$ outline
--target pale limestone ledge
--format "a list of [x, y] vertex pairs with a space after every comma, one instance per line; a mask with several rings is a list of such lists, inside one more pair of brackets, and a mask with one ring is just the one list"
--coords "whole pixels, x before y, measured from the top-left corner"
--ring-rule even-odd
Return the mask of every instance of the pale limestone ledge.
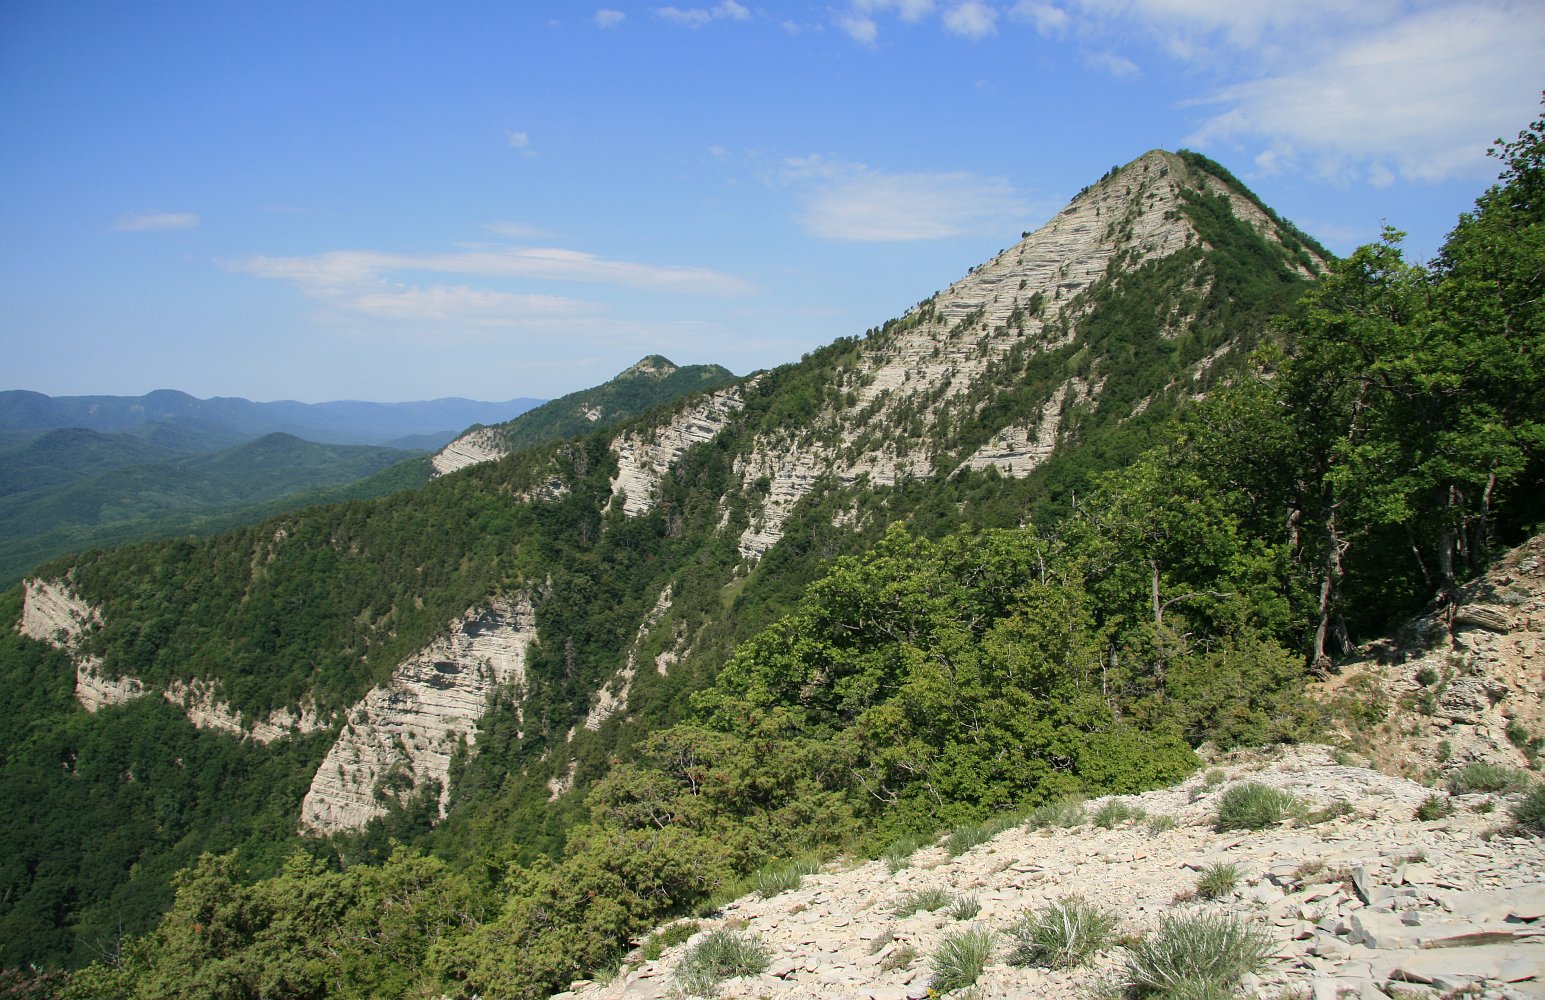
[[[582, 725], [586, 730], [595, 731], [611, 716], [626, 709], [632, 683], [637, 671], [639, 650], [653, 629], [671, 606], [673, 588], [668, 584], [662, 591], [653, 606], [639, 626], [625, 664], [614, 678], [608, 680], [596, 694], [592, 705]], [[666, 654], [662, 653], [656, 660], [656, 670], [663, 675], [661, 660]]]
[[478, 428], [459, 437], [448, 444], [430, 459], [436, 478], [473, 465], [500, 459], [505, 453], [499, 432], [493, 428]]
[[446, 634], [397, 667], [390, 681], [370, 692], [348, 712], [346, 726], [315, 775], [302, 806], [301, 827], [322, 834], [358, 829], [385, 813], [388, 799], [400, 800], [431, 781], [439, 783], [438, 813], [443, 817], [448, 800], [450, 762], [459, 745], [475, 741], [476, 728], [495, 690], [505, 684], [524, 685], [527, 650], [536, 637], [534, 612], [527, 597], [497, 598], [485, 607], [472, 609], [450, 625]]
[[1065, 406], [1087, 403], [1099, 390], [1099, 385], [1092, 386], [1084, 380], [1075, 377], [1057, 388], [1042, 408], [1038, 422], [1033, 426], [1021, 424], [1007, 426], [977, 450], [961, 467], [979, 471], [994, 466], [1006, 476], [1019, 478], [1027, 475], [1052, 455], [1056, 448]]
[[[63, 581], [26, 580], [23, 612], [17, 631], [68, 652], [76, 664], [75, 698], [90, 713], [108, 706], [119, 705], [149, 693], [143, 682], [131, 676], [110, 677], [100, 659], [80, 653], [80, 643], [91, 627], [101, 624], [101, 612], [74, 594]], [[264, 743], [293, 734], [313, 732], [325, 726], [313, 707], [305, 706], [297, 715], [285, 707], [248, 726], [240, 714], [218, 699], [218, 682], [195, 679], [188, 682], [173, 680], [162, 693], [162, 698], [182, 709], [195, 728], [217, 730]]]
[[743, 404], [744, 383], [694, 398], [689, 405], [678, 410], [665, 425], [629, 430], [612, 441], [612, 450], [617, 455], [618, 469], [611, 483], [613, 496], [624, 493], [624, 509], [628, 516], [636, 516], [650, 510], [656, 501], [660, 482], [667, 471], [691, 446], [709, 441], [720, 432]]

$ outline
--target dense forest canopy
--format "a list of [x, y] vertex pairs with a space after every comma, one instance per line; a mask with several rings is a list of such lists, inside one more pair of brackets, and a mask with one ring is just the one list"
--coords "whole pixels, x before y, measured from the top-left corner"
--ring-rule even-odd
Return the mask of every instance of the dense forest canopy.
[[[1191, 314], [1204, 319], [1176, 349], [1204, 353], [1240, 311], [1277, 334], [1196, 403], [1173, 398], [1124, 431], [1091, 421], [1086, 448], [1021, 481], [962, 469], [955, 454], [929, 479], [852, 496], [832, 485], [811, 495], [751, 577], [737, 579], [734, 537], [753, 500], [731, 485], [737, 434], [806, 415], [860, 348], [846, 340], [759, 381], [736, 429], [687, 452], [650, 513], [629, 519], [610, 500], [613, 455], [600, 435], [536, 450], [434, 482], [420, 492], [255, 526], [206, 545], [97, 555], [58, 566], [105, 603], [100, 651], [132, 656], [140, 677], [170, 676], [185, 622], [217, 618], [226, 648], [192, 647], [223, 666], [232, 699], [266, 708], [304, 695], [343, 706], [452, 615], [513, 580], [537, 593], [541, 641], [530, 674], [551, 715], [519, 732], [509, 711], [488, 714], [474, 754], [455, 771], [452, 814], [434, 830], [425, 814], [400, 809], [361, 836], [327, 842], [204, 837], [209, 850], [178, 874], [168, 911], [148, 934], [106, 936], [110, 900], [90, 911], [100, 953], [50, 923], [47, 852], [40, 844], [6, 876], [22, 893], [3, 917], [8, 964], [29, 960], [19, 934], [53, 932], [58, 955], [99, 960], [53, 984], [72, 996], [540, 996], [617, 963], [631, 935], [728, 892], [763, 863], [807, 851], [877, 853], [893, 838], [1066, 796], [1150, 788], [1188, 773], [1204, 740], [1226, 747], [1307, 738], [1321, 723], [1303, 684], [1404, 613], [1449, 601], [1492, 549], [1538, 530], [1545, 510], [1541, 288], [1545, 283], [1545, 117], [1495, 152], [1505, 169], [1428, 266], [1406, 262], [1393, 230], [1306, 284], [1284, 267], [1313, 244], [1259, 249], [1206, 197], [1191, 199], [1224, 247]], [[590, 791], [547, 805], [547, 754], [634, 637], [634, 626], [666, 583], [679, 584], [673, 613], [719, 656], [641, 683], [631, 711], [648, 726], [609, 725], [573, 749]], [[7, 690], [31, 682], [38, 723], [8, 721], [5, 802], [46, 801], [25, 822], [51, 830], [55, 775], [88, 738], [54, 650], [13, 636], [6, 652]], [[1172, 282], [1153, 266], [1089, 295], [1094, 327], [1139, 374], [1160, 369], [1143, 360], [1135, 292]], [[301, 741], [248, 830], [281, 823], [316, 747]], [[267, 750], [252, 759], [186, 764], [234, 782], [281, 763]], [[148, 830], [176, 827], [170, 799], [121, 806]], [[314, 572], [257, 577], [230, 569], [270, 558], [314, 561]], [[504, 503], [556, 471], [568, 492], [542, 503]], [[1219, 296], [1230, 266], [1258, 253], [1267, 266], [1241, 270], [1239, 299]], [[273, 649], [308, 649], [280, 678], [269, 673]], [[833, 528], [835, 511], [852, 507], [854, 527]], [[166, 635], [142, 625], [160, 608]], [[278, 868], [272, 845], [294, 849]]]

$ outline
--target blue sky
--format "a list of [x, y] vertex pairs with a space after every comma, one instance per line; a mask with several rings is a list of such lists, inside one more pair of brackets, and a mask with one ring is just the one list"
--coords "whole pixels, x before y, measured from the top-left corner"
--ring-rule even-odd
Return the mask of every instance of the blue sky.
[[552, 397], [602, 381], [647, 353], [750, 372], [881, 324], [1044, 222], [1084, 185], [1151, 148], [1197, 148], [1225, 164], [1279, 211], [1340, 253], [1376, 237], [1383, 222], [1409, 231], [1409, 254], [1424, 260], [1497, 172], [1484, 150], [1496, 136], [1512, 137], [1538, 115], [1545, 73], [1545, 3], [1471, 0], [840, 0], [776, 3], [380, 2], [148, 3], [6, 0], [0, 7], [0, 336], [6, 387], [60, 394], [137, 394], [163, 386], [205, 395], [301, 400]]

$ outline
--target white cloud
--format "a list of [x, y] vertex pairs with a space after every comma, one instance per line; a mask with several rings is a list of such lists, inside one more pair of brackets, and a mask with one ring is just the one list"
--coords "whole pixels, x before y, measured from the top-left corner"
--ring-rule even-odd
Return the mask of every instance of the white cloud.
[[947, 9], [943, 15], [943, 22], [947, 30], [956, 35], [973, 40], [979, 40], [996, 33], [997, 9], [980, 0], [964, 0]]
[[1129, 59], [1112, 52], [1105, 51], [1089, 53], [1084, 56], [1085, 63], [1091, 67], [1100, 70], [1118, 78], [1123, 78], [1135, 75], [1139, 72], [1139, 67]]
[[755, 288], [743, 279], [704, 268], [660, 266], [609, 260], [594, 255], [565, 249], [506, 247], [420, 255], [367, 251], [332, 251], [305, 257], [254, 256], [224, 265], [230, 270], [292, 281], [310, 291], [353, 288], [382, 280], [385, 275], [418, 272], [443, 273], [494, 278], [588, 283], [691, 295], [731, 296], [751, 293]]
[[982, 176], [962, 171], [931, 173], [886, 173], [866, 166], [811, 156], [784, 161], [775, 181], [803, 188], [798, 220], [805, 229], [818, 237], [846, 241], [905, 241], [942, 238], [980, 231], [996, 231], [1021, 222], [1030, 208], [1006, 179]]
[[854, 0], [853, 9], [867, 13], [882, 12], [894, 12], [904, 23], [917, 23], [930, 16], [935, 10], [935, 0]]
[[1197, 144], [1263, 142], [1270, 148], [1290, 148], [1313, 160], [1320, 174], [1344, 180], [1362, 173], [1372, 184], [1390, 183], [1396, 175], [1408, 180], [1433, 181], [1488, 172], [1483, 150], [1493, 137], [1512, 134], [1536, 113], [1539, 94], [1538, 66], [1545, 57], [1545, 7], [1536, 5], [1454, 3], [1406, 14], [1374, 31], [1339, 33], [1315, 39], [1290, 68], [1222, 88], [1204, 103], [1220, 107], [1186, 141]]
[[181, 230], [195, 228], [200, 224], [200, 217], [194, 213], [180, 213], [153, 212], [119, 216], [110, 227], [111, 232], [159, 231]]
[[1009, 12], [1011, 18], [1032, 24], [1040, 35], [1048, 37], [1064, 35], [1069, 28], [1070, 18], [1066, 10], [1048, 3], [1031, 0], [1020, 0]]
[[619, 10], [600, 8], [595, 12], [594, 21], [600, 28], [612, 28], [621, 24], [626, 19], [626, 14]]
[[723, 0], [713, 7], [683, 9], [670, 6], [655, 9], [656, 15], [666, 20], [696, 29], [718, 20], [729, 20], [744, 21], [750, 18], [750, 11], [736, 0]]
[[599, 306], [584, 301], [545, 295], [524, 295], [477, 289], [464, 285], [436, 285], [431, 287], [401, 286], [358, 294], [342, 303], [359, 312], [373, 317], [398, 321], [444, 323], [485, 327], [514, 327], [534, 322], [586, 315], [597, 311]]
[[862, 45], [871, 46], [875, 44], [878, 34], [878, 25], [871, 17], [854, 14], [839, 16], [837, 21], [838, 27], [856, 42]]
[[518, 223], [502, 222], [486, 224], [483, 228], [493, 233], [513, 239], [527, 239], [544, 238], [549, 235], [546, 231], [540, 228]]
[[506, 131], [508, 145], [513, 148], [523, 150], [529, 149], [530, 145], [530, 139], [528, 133], [524, 131]]

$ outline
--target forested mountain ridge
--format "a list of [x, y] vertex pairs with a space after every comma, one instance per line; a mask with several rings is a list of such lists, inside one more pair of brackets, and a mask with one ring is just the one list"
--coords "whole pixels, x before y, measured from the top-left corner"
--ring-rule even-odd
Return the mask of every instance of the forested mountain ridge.
[[439, 451], [432, 459], [435, 474], [443, 475], [480, 462], [493, 461], [510, 453], [548, 441], [578, 436], [600, 427], [604, 427], [689, 394], [737, 380], [733, 373], [719, 365], [678, 366], [660, 355], [648, 355], [604, 384], [551, 400], [506, 423], [471, 428]]
[[[885, 327], [610, 431], [467, 468], [412, 493], [296, 514], [211, 540], [98, 553], [46, 567], [39, 577], [81, 605], [68, 655], [160, 688], [198, 678], [243, 714], [310, 710], [385, 753], [366, 793], [385, 808], [360, 834], [307, 842], [278, 877], [241, 887], [285, 846], [200, 832], [180, 848], [243, 849], [184, 874], [172, 916], [83, 984], [120, 995], [452, 993], [533, 996], [616, 959], [626, 937], [773, 857], [838, 846], [870, 851], [886, 839], [1070, 793], [1132, 790], [1169, 780], [1194, 766], [1190, 745], [1292, 738], [1314, 721], [1299, 699], [1308, 653], [1337, 655], [1428, 586], [1449, 586], [1486, 532], [1531, 524], [1539, 379], [1498, 362], [1540, 338], [1536, 277], [1487, 280], [1538, 237], [1539, 128], [1508, 150], [1509, 174], [1457, 231], [1444, 266], [1430, 274], [1403, 264], [1393, 243], [1361, 250], [1302, 296], [1325, 257], [1202, 157], [1152, 153], [1106, 176], [1045, 228]], [[26, 704], [44, 723], [7, 758], [7, 798], [60, 781], [58, 760], [105, 778], [88, 745], [97, 725], [187, 726], [143, 697], [86, 719], [68, 712], [68, 664], [44, 642], [16, 639], [5, 663], [9, 680], [48, 679]], [[369, 714], [407, 688], [486, 671], [497, 680], [474, 736], [426, 747], [400, 716]], [[63, 905], [53, 872], [27, 862], [10, 871], [6, 939], [27, 926], [64, 951], [113, 908], [83, 892]], [[242, 747], [289, 776], [256, 821], [292, 830], [326, 749], [320, 734], [258, 746], [203, 732], [214, 774], [224, 747]], [[1244, 357], [1283, 313], [1290, 356]], [[1480, 459], [1459, 434], [1487, 410], [1496, 416]], [[90, 859], [100, 881], [135, 863], [126, 851]], [[388, 832], [435, 852], [384, 858]], [[511, 640], [461, 661], [459, 636]], [[1471, 368], [1512, 380], [1497, 388], [1455, 365], [1457, 343]], [[163, 795], [150, 815], [165, 825], [180, 801]], [[141, 912], [156, 906], [153, 884], [140, 882]], [[23, 816], [20, 858], [37, 851]], [[404, 908], [376, 912], [383, 891]]]

